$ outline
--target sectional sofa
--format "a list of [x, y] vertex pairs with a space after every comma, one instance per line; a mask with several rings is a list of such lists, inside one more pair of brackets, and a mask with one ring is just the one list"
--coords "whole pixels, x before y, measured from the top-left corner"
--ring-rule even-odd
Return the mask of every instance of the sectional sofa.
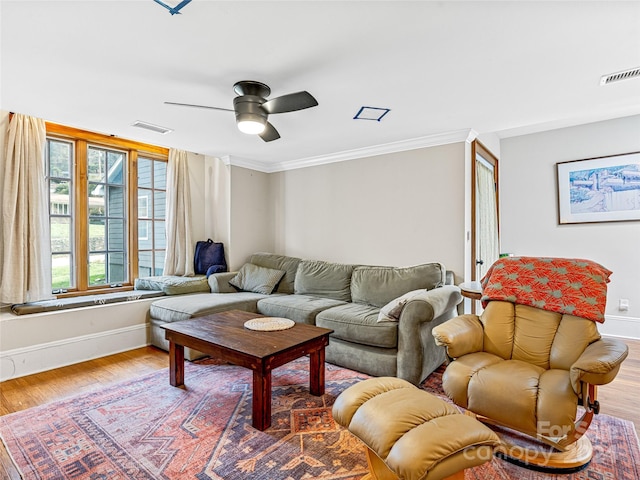
[[[462, 300], [459, 288], [453, 284], [453, 276], [441, 263], [435, 262], [407, 267], [396, 267], [341, 264], [266, 253], [256, 253], [238, 271], [214, 274], [207, 279], [142, 279], [135, 287], [166, 291], [167, 280], [180, 295], [169, 295], [153, 302], [150, 307], [151, 343], [168, 351], [168, 343], [164, 337], [163, 324], [233, 309], [238, 309], [315, 325], [334, 330], [325, 353], [328, 362], [376, 376], [395, 376], [417, 384], [445, 361], [444, 348], [436, 346], [431, 333], [432, 328], [457, 315], [457, 306]], [[202, 356], [201, 352], [185, 349], [185, 357], [192, 360]], [[184, 294], [190, 282], [197, 293]], [[176, 287], [176, 281], [184, 283]]]

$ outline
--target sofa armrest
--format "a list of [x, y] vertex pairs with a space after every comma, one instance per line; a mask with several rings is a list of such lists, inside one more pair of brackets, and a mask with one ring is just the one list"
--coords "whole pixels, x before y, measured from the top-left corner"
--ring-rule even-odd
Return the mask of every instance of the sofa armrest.
[[446, 270], [445, 275], [445, 285], [454, 285], [455, 283], [455, 276], [454, 272], [450, 270]]
[[455, 308], [462, 300], [460, 288], [454, 285], [446, 285], [441, 287], [426, 291], [411, 297], [403, 309], [399, 319], [401, 323], [405, 317], [408, 321], [409, 315], [404, 315], [405, 312], [410, 313], [411, 309], [407, 309], [411, 302], [422, 301], [427, 303], [428, 307], [426, 316], [421, 316], [418, 321], [423, 322], [427, 322], [439, 317], [445, 313]]
[[587, 347], [582, 354], [570, 368], [570, 377], [573, 390], [579, 394], [581, 390], [580, 383], [583, 382], [595, 385], [603, 385], [612, 381], [618, 373], [621, 364], [628, 354], [628, 346], [619, 340], [608, 338], [603, 338], [594, 342]]
[[432, 329], [432, 331], [436, 344], [445, 347], [450, 358], [457, 358], [466, 354], [482, 351], [483, 347], [483, 328], [478, 316], [473, 314], [464, 314], [448, 321]]
[[421, 381], [444, 361], [444, 351], [436, 346], [431, 335], [432, 327], [457, 315], [457, 306], [463, 299], [457, 286], [451, 285], [440, 287], [412, 297], [404, 306], [398, 320], [397, 371], [396, 376], [417, 384]]
[[236, 288], [229, 284], [229, 280], [235, 277], [238, 272], [221, 272], [219, 273], [211, 274], [208, 279], [208, 283], [210, 287], [211, 293], [234, 293], [238, 291]]

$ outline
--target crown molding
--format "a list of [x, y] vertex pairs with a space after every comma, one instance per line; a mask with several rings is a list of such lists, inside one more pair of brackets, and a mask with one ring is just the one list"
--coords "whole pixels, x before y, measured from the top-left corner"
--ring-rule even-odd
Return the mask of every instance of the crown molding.
[[470, 142], [477, 137], [478, 133], [471, 128], [441, 133], [405, 140], [344, 151], [335, 153], [276, 163], [272, 164], [230, 155], [221, 157], [224, 164], [246, 168], [266, 173], [273, 173], [290, 170], [304, 168], [374, 156], [443, 145], [461, 142]]
[[425, 136], [412, 139], [339, 152], [331, 154], [312, 157], [291, 161], [280, 162], [272, 166], [273, 172], [291, 170], [351, 160], [355, 159], [430, 147], [466, 141], [471, 129], [460, 130]]
[[468, 143], [472, 143], [476, 140], [479, 135], [479, 134], [476, 130], [472, 129], [469, 129], [468, 135], [466, 139], [467, 144]]
[[[331, 154], [274, 163], [270, 163], [229, 155], [220, 158], [226, 165], [232, 165], [267, 173], [272, 173], [333, 163], [367, 157], [461, 142], [471, 143], [479, 136], [479, 132], [472, 128], [446, 132], [395, 142], [339, 152]], [[600, 113], [567, 118], [495, 131], [493, 132], [498, 139], [502, 139], [536, 133], [590, 123], [637, 115], [640, 115], [640, 107], [635, 105], [615, 109], [605, 114]]]
[[535, 124], [529, 124], [511, 128], [495, 131], [495, 134], [501, 139], [527, 135], [565, 128], [566, 128], [604, 121], [612, 120], [631, 116], [640, 115], [640, 105], [636, 104], [625, 105], [612, 109], [605, 113], [599, 112], [563, 118]]
[[232, 155], [228, 155], [220, 157], [222, 161], [225, 165], [229, 166], [229, 165], [238, 167], [245, 168], [265, 173], [274, 173], [272, 167], [267, 163], [245, 158]]

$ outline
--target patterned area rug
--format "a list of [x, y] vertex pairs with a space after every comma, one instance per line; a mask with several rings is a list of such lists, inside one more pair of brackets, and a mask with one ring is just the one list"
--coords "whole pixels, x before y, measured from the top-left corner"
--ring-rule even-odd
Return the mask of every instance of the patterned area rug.
[[[0, 417], [0, 436], [25, 479], [77, 480], [186, 479], [208, 480], [215, 479], [293, 480], [304, 479], [361, 479], [368, 471], [363, 445], [333, 421], [331, 407], [337, 395], [349, 386], [368, 377], [362, 374], [327, 364], [325, 396], [317, 397], [308, 394], [308, 359], [302, 358], [275, 370], [273, 377], [272, 427], [263, 432], [251, 428], [251, 371], [207, 360], [185, 365], [185, 390], [169, 386], [167, 369], [99, 391]], [[632, 423], [600, 414], [589, 430], [597, 455], [586, 470], [561, 477], [568, 480], [589, 479], [640, 479], [638, 442]], [[466, 479], [539, 479], [556, 477], [526, 470], [496, 458], [492, 462], [465, 472]], [[440, 395], [441, 371], [437, 371], [423, 385], [424, 390]]]

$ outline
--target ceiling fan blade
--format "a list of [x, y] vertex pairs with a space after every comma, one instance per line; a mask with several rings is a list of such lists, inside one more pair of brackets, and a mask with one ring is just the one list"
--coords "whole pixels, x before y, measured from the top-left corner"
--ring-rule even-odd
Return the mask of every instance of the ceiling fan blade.
[[164, 104], [190, 107], [199, 108], [210, 109], [223, 111], [227, 111], [234, 112], [234, 110], [225, 108], [208, 106], [200, 105], [189, 104], [172, 102], [166, 102], [165, 100]]
[[311, 94], [306, 91], [302, 91], [290, 94], [289, 94], [274, 98], [265, 102], [262, 107], [267, 113], [272, 114], [290, 112], [305, 109], [319, 105], [317, 101]]
[[265, 130], [260, 134], [259, 135], [262, 139], [263, 141], [268, 142], [279, 139], [280, 137], [279, 133], [278, 132], [269, 121], [268, 123], [267, 121]]

